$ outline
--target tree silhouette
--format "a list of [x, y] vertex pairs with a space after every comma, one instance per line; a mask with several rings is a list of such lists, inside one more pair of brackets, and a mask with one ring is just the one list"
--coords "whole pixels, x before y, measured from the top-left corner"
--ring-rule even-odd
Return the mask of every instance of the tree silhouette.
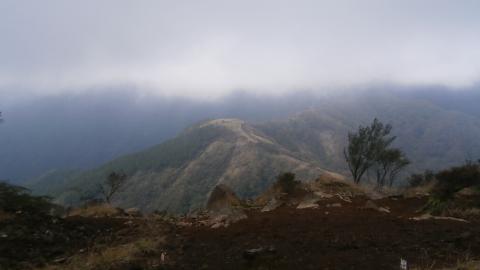
[[104, 197], [106, 202], [110, 204], [111, 200], [111, 199], [123, 186], [127, 178], [126, 174], [124, 173], [111, 172], [107, 177], [104, 183], [99, 185], [100, 191]]
[[397, 174], [410, 163], [401, 150], [389, 147], [397, 137], [390, 135], [392, 128], [389, 124], [385, 125], [376, 118], [375, 118], [370, 126], [359, 126], [357, 133], [348, 133], [348, 146], [344, 150], [344, 155], [353, 179], [356, 184], [360, 183], [365, 173], [373, 168], [376, 178], [378, 186], [383, 186], [387, 184], [392, 185]]

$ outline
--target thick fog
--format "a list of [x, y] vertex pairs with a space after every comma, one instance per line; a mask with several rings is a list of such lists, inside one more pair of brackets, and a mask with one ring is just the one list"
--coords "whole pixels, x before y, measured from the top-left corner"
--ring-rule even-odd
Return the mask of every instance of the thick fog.
[[330, 88], [386, 82], [407, 85], [442, 85], [450, 87], [468, 86], [478, 81], [480, 69], [480, 15], [480, 2], [472, 0], [381, 1], [377, 0], [293, 1], [274, 0], [246, 1], [161, 1], [97, 0], [77, 1], [49, 0], [5, 0], [0, 2], [0, 92], [66, 93], [84, 91], [93, 87], [100, 89], [113, 85], [131, 84], [146, 92], [207, 98], [226, 94], [235, 89], [265, 93], [275, 93], [298, 89], [316, 89], [323, 91]]
[[[0, 126], [0, 178], [15, 181], [26, 180], [52, 169], [62, 169], [89, 168], [101, 164], [121, 155], [141, 150], [147, 147], [158, 144], [173, 137], [187, 127], [199, 121], [214, 118], [241, 118], [253, 123], [274, 120], [283, 120], [305, 110], [313, 108], [321, 108], [326, 105], [335, 107], [337, 101], [349, 99], [355, 101], [355, 95], [376, 95], [375, 92], [388, 90], [389, 95], [380, 98], [380, 102], [389, 102], [391, 95], [404, 99], [421, 100], [442, 108], [476, 118], [480, 121], [480, 110], [477, 103], [480, 98], [480, 87], [473, 88], [458, 92], [447, 89], [384, 86], [376, 88], [359, 90], [341, 94], [318, 95], [311, 92], [303, 92], [281, 96], [255, 95], [238, 91], [219, 100], [203, 101], [187, 98], [181, 98], [146, 96], [125, 87], [94, 92], [19, 99], [2, 107], [4, 121]], [[373, 100], [372, 106], [379, 100]], [[348, 118], [354, 115], [344, 115]]]
[[98, 165], [120, 155], [130, 153], [162, 142], [166, 139], [173, 137], [186, 127], [199, 121], [221, 117], [231, 117], [240, 118], [253, 122], [270, 120], [284, 117], [312, 106], [315, 102], [310, 93], [296, 96], [282, 97], [253, 96], [240, 92], [232, 94], [220, 100], [212, 101], [198, 101], [186, 98], [176, 98], [145, 96], [126, 88], [120, 88], [80, 94], [65, 94], [53, 96], [17, 99], [14, 103], [2, 107], [4, 121], [0, 126], [0, 147], [2, 154], [0, 158], [0, 178], [15, 181], [32, 177], [53, 169], [65, 169], [86, 168]]
[[0, 5], [0, 109], [5, 120], [0, 126], [0, 179], [22, 180], [52, 169], [92, 167], [117, 156], [157, 144], [172, 137], [190, 124], [209, 118], [222, 117], [237, 117], [252, 121], [264, 121], [287, 116], [347, 96], [338, 94], [340, 90], [350, 93], [372, 88], [390, 90], [407, 98], [424, 99], [446, 109], [478, 117], [478, 85], [480, 70], [480, 2], [467, 0], [385, 1], [376, 0], [294, 1], [272, 0], [240, 1], [163, 1], [95, 0], [75, 1], [53, 0], [2, 0]]

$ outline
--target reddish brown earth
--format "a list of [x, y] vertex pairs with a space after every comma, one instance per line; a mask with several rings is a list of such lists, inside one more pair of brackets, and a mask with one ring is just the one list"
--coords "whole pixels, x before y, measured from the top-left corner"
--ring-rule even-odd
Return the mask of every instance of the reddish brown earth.
[[95, 244], [108, 243], [117, 236], [115, 235], [123, 225], [119, 220], [104, 218], [93, 219], [77, 217], [63, 219], [41, 215], [37, 216], [26, 216], [23, 214], [16, 215], [12, 218], [0, 222], [0, 270], [7, 269], [26, 269], [33, 266], [39, 266], [59, 258], [75, 254], [84, 249]]
[[[390, 208], [391, 214], [364, 208], [366, 199], [356, 198], [351, 204], [337, 199], [322, 201], [319, 208], [299, 210], [291, 207], [285, 207], [269, 212], [249, 211], [249, 217], [225, 228], [214, 229], [196, 224], [189, 226], [182, 226], [152, 218], [129, 219], [125, 218], [68, 218], [52, 224], [44, 224], [33, 229], [21, 229], [33, 235], [8, 240], [0, 238], [1, 262], [15, 262], [24, 261], [23, 267], [29, 262], [59, 265], [61, 269], [68, 269], [69, 258], [99, 251], [108, 246], [121, 245], [141, 238], [162, 239], [154, 252], [140, 256], [132, 263], [119, 264], [109, 269], [292, 269], [399, 269], [400, 258], [405, 258], [411, 266], [424, 267], [434, 265], [433, 269], [454, 264], [468, 254], [472, 258], [480, 257], [480, 221], [463, 222], [448, 220], [431, 220], [413, 221], [411, 217], [421, 215], [415, 212], [424, 205], [426, 199], [385, 199], [374, 201], [379, 206]], [[59, 235], [52, 238], [41, 237], [35, 241], [31, 240], [34, 233], [52, 230]], [[5, 221], [0, 226], [1, 231], [12, 224]], [[333, 203], [341, 203], [342, 207], [326, 207]], [[163, 254], [167, 254], [164, 261], [159, 258]], [[67, 259], [55, 262], [59, 258]]]
[[[480, 227], [478, 223], [467, 223], [445, 220], [430, 220], [416, 221], [408, 219], [425, 203], [420, 199], [410, 199], [396, 200], [386, 199], [375, 203], [381, 206], [389, 206], [393, 212], [388, 214], [369, 209], [360, 209], [366, 201], [358, 200], [350, 204], [342, 201], [342, 207], [328, 208], [325, 202], [320, 208], [299, 210], [287, 207], [266, 213], [252, 213], [249, 219], [241, 221], [226, 228], [214, 230], [206, 228], [189, 228], [182, 232], [183, 240], [183, 254], [178, 256], [179, 269], [399, 269], [400, 258], [404, 258], [412, 265], [425, 266], [433, 264], [437, 267], [453, 264], [465, 254], [480, 255]], [[245, 258], [243, 251], [262, 247], [267, 249], [271, 246], [272, 252], [267, 251], [253, 258]]]

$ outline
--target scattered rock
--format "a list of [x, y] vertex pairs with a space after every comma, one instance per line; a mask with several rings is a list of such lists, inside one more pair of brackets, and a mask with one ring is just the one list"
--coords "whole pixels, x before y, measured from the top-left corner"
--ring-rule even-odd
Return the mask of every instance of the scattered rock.
[[297, 209], [303, 209], [314, 208], [318, 208], [319, 206], [317, 202], [322, 198], [315, 196], [312, 197], [310, 197], [306, 198], [298, 204]]
[[215, 187], [210, 194], [209, 198], [206, 205], [206, 209], [210, 211], [217, 212], [223, 212], [226, 210], [237, 207], [241, 205], [241, 201], [231, 189], [227, 185], [221, 184]]
[[160, 256], [160, 263], [162, 264], [166, 264], [167, 260], [167, 254], [166, 252], [162, 252]]
[[321, 191], [318, 191], [314, 192], [314, 194], [315, 195], [323, 199], [328, 199], [333, 197], [335, 195], [328, 194]]
[[478, 189], [471, 187], [466, 187], [468, 188], [464, 188], [457, 192], [455, 194], [456, 197], [461, 197], [465, 196], [467, 197], [480, 196], [480, 191]]
[[464, 219], [457, 218], [451, 217], [433, 216], [430, 214], [424, 214], [418, 217], [409, 218], [412, 220], [418, 221], [425, 220], [433, 219], [438, 220], [449, 220], [453, 221], [469, 223], [470, 222]]
[[184, 227], [190, 227], [194, 224], [192, 222], [180, 221], [176, 223], [177, 226]]
[[217, 229], [223, 227], [227, 227], [228, 225], [228, 223], [227, 223], [217, 222], [219, 223], [214, 223], [214, 224], [210, 226], [210, 228], [215, 229]]
[[326, 206], [327, 208], [336, 207], [342, 207], [342, 204], [340, 203], [334, 203], [330, 204], [327, 204]]
[[54, 260], [54, 263], [61, 264], [67, 261], [67, 258], [65, 257], [60, 257], [62, 258], [58, 258]]
[[251, 261], [258, 257], [259, 256], [267, 254], [272, 254], [276, 252], [276, 250], [274, 246], [271, 246], [267, 247], [263, 247], [252, 249], [245, 250], [243, 253], [243, 258], [247, 260], [247, 261]]
[[129, 208], [125, 210], [125, 214], [131, 217], [142, 217], [142, 212], [137, 208]]
[[205, 216], [206, 220], [204, 221], [199, 221], [198, 223], [214, 228], [226, 227], [230, 224], [246, 218], [248, 218], [244, 211], [242, 207], [242, 203], [232, 190], [225, 185], [221, 184], [215, 187], [212, 191], [209, 197], [206, 207], [207, 211]]
[[369, 200], [368, 200], [363, 208], [364, 209], [370, 209], [375, 210], [380, 212], [389, 213], [390, 213], [390, 210], [386, 208], [377, 206], [373, 201]]
[[261, 212], [268, 212], [276, 209], [284, 204], [284, 203], [274, 198], [272, 198], [261, 210]]
[[340, 194], [336, 194], [337, 197], [342, 200], [346, 202], [350, 203], [352, 202], [351, 197], [351, 196], [344, 195]]
[[316, 203], [309, 203], [304, 202], [300, 203], [297, 207], [297, 209], [314, 209], [319, 207], [320, 206]]

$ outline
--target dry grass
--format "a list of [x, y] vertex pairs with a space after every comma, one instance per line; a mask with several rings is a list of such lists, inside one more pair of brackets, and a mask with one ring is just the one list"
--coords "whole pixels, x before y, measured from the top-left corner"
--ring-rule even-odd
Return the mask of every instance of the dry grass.
[[457, 217], [458, 218], [469, 219], [477, 217], [477, 218], [480, 217], [480, 209], [478, 208], [469, 208], [465, 209], [453, 208], [447, 208], [444, 212], [443, 214], [447, 216]]
[[410, 269], [413, 270], [479, 270], [480, 268], [480, 261], [472, 258], [469, 252], [466, 252], [463, 257], [459, 258], [455, 264], [456, 265], [454, 265], [450, 267], [437, 267], [435, 261], [428, 260], [422, 261], [419, 265], [412, 268]]
[[476, 260], [472, 260], [472, 261], [463, 262], [459, 263], [454, 267], [452, 268], [448, 268], [442, 270], [476, 270], [480, 269], [480, 261]]
[[108, 204], [99, 204], [97, 205], [89, 206], [77, 208], [72, 210], [69, 214], [69, 216], [95, 217], [109, 217], [122, 216], [123, 214], [123, 210], [114, 207]]
[[345, 195], [351, 197], [356, 196], [363, 195], [371, 197], [375, 197], [375, 194], [370, 194], [373, 192], [372, 189], [361, 186], [355, 184], [351, 181], [346, 179], [342, 176], [339, 176], [335, 174], [327, 173], [329, 174], [323, 174], [317, 179], [309, 183], [309, 189], [313, 191], [320, 191], [324, 193], [333, 195], [340, 194]]
[[0, 209], [0, 221], [2, 221], [14, 218], [14, 215], [11, 214], [4, 211]]
[[432, 181], [432, 182], [422, 185], [415, 187], [406, 188], [404, 192], [403, 193], [404, 197], [409, 198], [413, 197], [426, 196], [430, 195], [432, 191], [435, 186], [436, 182]]
[[102, 250], [93, 251], [87, 254], [78, 254], [68, 259], [64, 264], [54, 265], [50, 265], [44, 268], [38, 269], [39, 270], [93, 270], [124, 269], [121, 267], [134, 264], [142, 259], [142, 269], [148, 269], [157, 265], [158, 265], [158, 262], [152, 260], [150, 261], [146, 258], [151, 255], [155, 255], [158, 250], [158, 242], [150, 239], [140, 239], [131, 243], [111, 247], [107, 247]]

